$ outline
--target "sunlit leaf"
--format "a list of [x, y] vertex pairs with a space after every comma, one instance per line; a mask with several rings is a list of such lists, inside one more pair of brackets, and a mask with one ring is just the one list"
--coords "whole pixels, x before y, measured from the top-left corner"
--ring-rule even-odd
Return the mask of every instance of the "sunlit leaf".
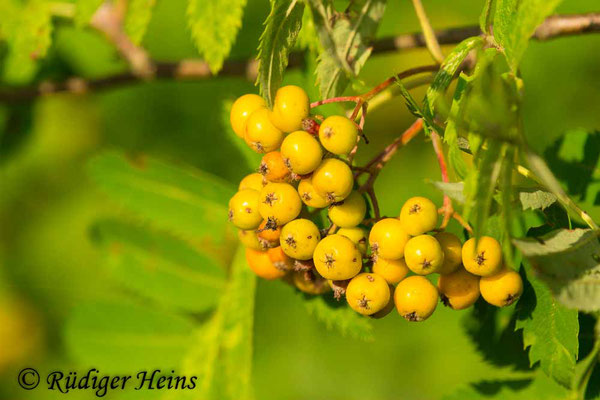
[[156, 2], [156, 0], [130, 0], [127, 4], [127, 12], [125, 16], [124, 27], [126, 33], [131, 39], [133, 43], [140, 44], [146, 32], [147, 28], [152, 16], [152, 12]]
[[539, 209], [543, 211], [557, 201], [557, 197], [553, 194], [543, 190], [532, 188], [533, 189], [519, 191], [519, 199], [521, 203], [523, 210], [531, 209], [534, 210]]
[[103, 4], [104, 0], [77, 0], [75, 6], [75, 13], [74, 20], [77, 27], [82, 27], [90, 23], [93, 16], [100, 6]]

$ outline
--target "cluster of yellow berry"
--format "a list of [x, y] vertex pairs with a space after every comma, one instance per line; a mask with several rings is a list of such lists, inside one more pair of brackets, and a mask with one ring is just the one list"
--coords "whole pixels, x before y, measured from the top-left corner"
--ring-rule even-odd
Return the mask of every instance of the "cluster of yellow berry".
[[[246, 176], [240, 183], [238, 191], [229, 201], [229, 219], [239, 230], [239, 237], [246, 249], [246, 258], [251, 270], [264, 279], [283, 279], [309, 294], [321, 294], [332, 290], [338, 299], [344, 295], [351, 308], [361, 314], [379, 317], [386, 315], [396, 306], [399, 313], [408, 321], [423, 321], [433, 313], [440, 298], [444, 304], [454, 309], [463, 309], [473, 305], [480, 295], [489, 303], [501, 307], [512, 303], [522, 294], [523, 286], [520, 274], [503, 265], [501, 245], [492, 237], [471, 238], [463, 244], [456, 235], [446, 232], [434, 232], [438, 223], [438, 210], [434, 203], [423, 197], [413, 197], [403, 205], [398, 218], [384, 218], [375, 222], [367, 234], [365, 217], [367, 210], [366, 200], [355, 187], [354, 174], [345, 159], [359, 141], [359, 129], [354, 122], [343, 116], [331, 116], [318, 123], [309, 117], [310, 107], [309, 99], [304, 90], [296, 86], [284, 86], [277, 91], [272, 110], [268, 108], [262, 97], [250, 93], [237, 99], [231, 108], [230, 121], [233, 129], [254, 151], [264, 154], [257, 172]], [[321, 230], [315, 222], [325, 208], [331, 225]], [[424, 275], [440, 274], [436, 288]]]

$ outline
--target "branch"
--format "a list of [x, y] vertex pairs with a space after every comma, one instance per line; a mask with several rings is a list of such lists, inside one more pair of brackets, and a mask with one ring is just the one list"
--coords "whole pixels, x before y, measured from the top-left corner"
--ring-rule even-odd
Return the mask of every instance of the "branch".
[[[201, 80], [213, 77], [206, 62], [196, 59], [173, 62], [151, 62], [150, 74], [140, 74], [139, 71], [125, 72], [104, 78], [89, 80], [82, 78], [70, 78], [57, 82], [42, 82], [35, 86], [12, 88], [0, 88], [0, 103], [30, 100], [42, 95], [65, 92], [78, 94], [96, 90], [104, 90], [144, 82], [149, 80], [172, 79], [188, 79]], [[594, 33], [600, 32], [600, 13], [590, 13], [586, 14], [560, 15], [549, 17], [537, 29], [531, 39], [543, 41], [560, 37]], [[410, 33], [393, 37], [381, 39], [373, 43], [373, 54], [405, 50], [426, 47], [425, 39], [422, 33]], [[233, 76], [245, 78], [251, 81], [255, 81], [257, 74], [257, 60], [227, 60], [218, 76]], [[469, 37], [481, 34], [480, 28], [476, 25], [435, 31], [435, 35], [440, 45], [456, 44]], [[288, 68], [295, 68], [304, 65], [304, 58], [301, 52], [290, 53]]]

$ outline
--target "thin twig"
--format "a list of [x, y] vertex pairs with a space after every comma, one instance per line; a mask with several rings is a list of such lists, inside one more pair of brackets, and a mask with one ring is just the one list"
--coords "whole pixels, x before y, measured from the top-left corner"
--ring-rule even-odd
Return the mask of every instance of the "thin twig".
[[431, 54], [434, 60], [439, 64], [443, 63], [444, 57], [440, 45], [437, 40], [435, 32], [432, 27], [430, 23], [422, 3], [421, 0], [412, 0], [413, 5], [423, 31], [424, 36], [427, 48]]
[[[441, 172], [442, 180], [443, 182], [448, 183], [449, 179], [447, 166], [443, 150], [442, 142], [440, 136], [435, 132], [431, 132], [432, 145], [437, 157]], [[441, 210], [444, 216], [441, 224], [440, 229], [444, 230], [448, 223], [454, 212], [451, 199], [448, 195], [444, 194], [443, 206]]]

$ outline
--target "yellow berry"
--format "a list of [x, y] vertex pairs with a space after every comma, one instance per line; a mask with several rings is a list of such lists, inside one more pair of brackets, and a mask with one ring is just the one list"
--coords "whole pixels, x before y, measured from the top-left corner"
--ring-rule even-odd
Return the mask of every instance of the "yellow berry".
[[475, 249], [476, 238], [472, 238], [466, 241], [462, 248], [462, 261], [465, 269], [473, 274], [481, 276], [489, 276], [498, 273], [502, 267], [502, 250], [499, 242], [494, 238], [487, 236], [482, 236], [477, 241], [477, 249]]
[[288, 85], [278, 89], [274, 100], [272, 112], [270, 114], [271, 121], [277, 128], [284, 132], [293, 132], [301, 129], [303, 120], [308, 117], [310, 108], [310, 102], [307, 93], [300, 87], [292, 85]]
[[383, 309], [388, 304], [390, 297], [390, 291], [388, 284], [384, 278], [375, 273], [361, 273], [353, 278], [348, 285], [346, 292], [346, 299], [350, 307], [357, 312], [364, 315], [371, 315]]
[[259, 167], [259, 171], [264, 177], [267, 181], [274, 182], [284, 182], [288, 180], [290, 173], [280, 152], [278, 151], [271, 151], [263, 156]]
[[278, 269], [275, 266], [271, 261], [267, 252], [265, 251], [259, 251], [248, 248], [246, 248], [246, 259], [249, 266], [255, 274], [264, 279], [271, 280], [277, 279], [283, 277], [285, 274], [285, 272]]
[[389, 260], [382, 257], [376, 257], [376, 258], [373, 264], [373, 272], [381, 276], [390, 284], [395, 284], [399, 282], [406, 277], [409, 272], [409, 269], [403, 259]]
[[286, 164], [291, 171], [299, 175], [305, 175], [311, 173], [320, 165], [323, 155], [322, 149], [318, 141], [310, 134], [304, 131], [294, 131], [287, 136], [283, 141], [281, 147], [281, 153]]
[[370, 315], [370, 317], [375, 319], [379, 319], [383, 318], [393, 311], [395, 307], [394, 300], [395, 287], [393, 285], [389, 284], [388, 283], [388, 287], [390, 291], [390, 297], [388, 302], [385, 307], [381, 310], [375, 313]]
[[401, 259], [404, 255], [404, 248], [410, 237], [404, 230], [399, 220], [395, 218], [384, 218], [376, 223], [372, 228], [369, 237], [369, 241], [373, 254], [377, 257], [382, 257], [386, 259]]
[[313, 258], [315, 266], [319, 274], [326, 279], [335, 280], [344, 280], [352, 278], [359, 273], [362, 267], [362, 255], [354, 243], [346, 237], [338, 234], [333, 234], [322, 239], [318, 244], [314, 252]]
[[366, 202], [360, 193], [354, 190], [348, 197], [341, 202], [332, 204], [328, 211], [328, 215], [331, 221], [336, 225], [342, 228], [350, 228], [359, 225], [364, 219], [366, 211]]
[[272, 220], [263, 220], [258, 228], [257, 233], [258, 238], [271, 243], [276, 242], [278, 245], [282, 227], [276, 224], [276, 222]]
[[301, 260], [308, 260], [312, 259], [315, 249], [321, 238], [318, 227], [311, 221], [307, 219], [296, 219], [286, 224], [282, 229], [280, 240], [281, 246], [285, 254], [293, 258]]
[[298, 193], [294, 187], [287, 183], [269, 183], [260, 191], [258, 210], [263, 219], [272, 220], [278, 226], [283, 225], [291, 221], [297, 217], [301, 210], [302, 204]]
[[243, 230], [239, 229], [238, 232], [238, 237], [243, 246], [249, 248], [256, 250], [264, 251], [266, 249], [258, 238], [256, 230]]
[[259, 173], [253, 173], [246, 176], [241, 180], [239, 185], [238, 190], [249, 189], [253, 189], [260, 192], [266, 183], [263, 176]]
[[312, 176], [301, 180], [298, 186], [298, 191], [302, 201], [309, 207], [320, 208], [325, 208], [328, 204], [325, 198], [316, 192], [312, 183]]
[[233, 130], [239, 138], [244, 138], [247, 120], [252, 113], [258, 109], [267, 107], [263, 97], [253, 94], [247, 94], [238, 98], [232, 105], [230, 113], [230, 122]]
[[523, 284], [521, 276], [515, 271], [509, 268], [504, 267], [497, 273], [491, 276], [481, 277], [479, 284], [480, 292], [485, 301], [498, 307], [502, 307], [510, 305], [516, 301], [521, 295], [523, 291]]
[[394, 298], [395, 304], [399, 314], [409, 321], [414, 322], [419, 322], [424, 320], [431, 316], [437, 306], [438, 298], [438, 291], [434, 285], [426, 278], [422, 276], [410, 276], [399, 283], [395, 289]]
[[277, 269], [285, 272], [294, 269], [294, 260], [284, 253], [280, 245], [269, 249], [267, 251], [268, 256], [270, 260]]
[[423, 234], [412, 238], [406, 243], [404, 250], [404, 257], [406, 264], [410, 270], [419, 275], [427, 275], [438, 271], [441, 267], [444, 261], [444, 253], [438, 241], [432, 236]]
[[246, 124], [246, 130], [244, 138], [249, 147], [259, 153], [267, 153], [278, 149], [283, 141], [283, 132], [274, 126], [271, 122], [268, 116], [269, 111], [265, 108], [260, 108], [252, 113], [249, 117]]
[[463, 268], [461, 268], [449, 274], [440, 276], [437, 284], [439, 290], [441, 299], [444, 304], [456, 310], [461, 310], [469, 307], [475, 303], [479, 297], [480, 293], [479, 285], [480, 277], [470, 273]]
[[438, 219], [437, 209], [434, 203], [429, 199], [422, 197], [413, 197], [406, 201], [401, 210], [399, 217], [406, 232], [413, 236], [417, 236], [426, 233], [436, 228]]
[[251, 189], [245, 189], [237, 192], [229, 201], [229, 213], [228, 211], [229, 220], [237, 227], [244, 230], [254, 229], [258, 227], [262, 220], [259, 211], [259, 192]]
[[293, 275], [293, 282], [296, 287], [301, 291], [305, 293], [313, 295], [317, 295], [325, 293], [331, 290], [327, 280], [318, 275], [311, 272], [310, 270], [306, 272], [295, 272]]
[[324, 148], [330, 152], [337, 155], [348, 155], [358, 142], [358, 129], [355, 123], [349, 119], [343, 116], [332, 116], [325, 119], [320, 126], [319, 131], [319, 138]]
[[454, 234], [447, 232], [440, 232], [433, 236], [438, 240], [438, 241], [441, 246], [444, 253], [444, 263], [438, 272], [441, 274], [449, 274], [455, 271], [460, 267], [462, 260], [462, 245], [460, 239]]
[[324, 197], [329, 204], [342, 201], [351, 193], [354, 181], [352, 172], [349, 166], [345, 162], [333, 158], [329, 158], [324, 160], [314, 172], [312, 178], [312, 183], [316, 191], [320, 196]]
[[350, 228], [342, 228], [337, 231], [337, 233], [350, 239], [358, 248], [362, 255], [366, 254], [368, 249], [367, 245], [368, 241], [367, 234], [365, 230], [359, 227], [354, 227]]

